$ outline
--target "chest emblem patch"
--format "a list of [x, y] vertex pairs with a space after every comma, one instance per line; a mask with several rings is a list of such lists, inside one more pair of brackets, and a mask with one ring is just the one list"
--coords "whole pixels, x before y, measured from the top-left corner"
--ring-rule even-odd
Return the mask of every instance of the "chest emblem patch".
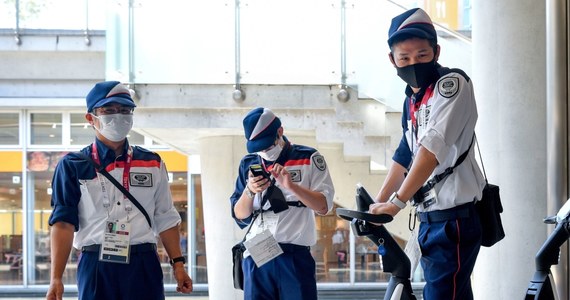
[[302, 178], [301, 174], [301, 170], [288, 170], [291, 176], [292, 183], [293, 182], [301, 182]]
[[315, 165], [320, 171], [324, 171], [326, 168], [326, 163], [324, 157], [321, 155], [316, 155], [312, 158]]
[[130, 175], [130, 185], [132, 186], [145, 187], [152, 187], [153, 185], [152, 178], [152, 174], [150, 173], [137, 173], [131, 172]]
[[450, 98], [454, 96], [458, 92], [459, 88], [459, 82], [458, 78], [454, 77], [447, 77], [449, 78], [442, 79], [438, 84], [438, 90], [440, 95], [446, 98]]

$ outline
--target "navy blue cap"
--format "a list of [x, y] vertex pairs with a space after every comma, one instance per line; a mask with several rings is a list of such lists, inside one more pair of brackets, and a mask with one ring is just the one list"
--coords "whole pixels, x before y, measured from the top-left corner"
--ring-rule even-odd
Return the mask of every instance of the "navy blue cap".
[[106, 81], [104, 82], [100, 82], [95, 85], [86, 97], [87, 109], [88, 112], [92, 112], [94, 108], [98, 108], [110, 103], [117, 103], [124, 106], [135, 107], [136, 106], [127, 87], [119, 82], [117, 81]]
[[395, 40], [401, 41], [408, 38], [415, 37], [437, 41], [437, 34], [429, 15], [423, 10], [419, 8], [413, 8], [393, 18], [388, 33], [388, 45], [391, 47]]
[[270, 109], [259, 107], [250, 111], [243, 120], [243, 124], [246, 140], [247, 138], [247, 149], [249, 153], [255, 153], [266, 149], [273, 145], [277, 137], [277, 132], [281, 125], [280, 119], [276, 117]]

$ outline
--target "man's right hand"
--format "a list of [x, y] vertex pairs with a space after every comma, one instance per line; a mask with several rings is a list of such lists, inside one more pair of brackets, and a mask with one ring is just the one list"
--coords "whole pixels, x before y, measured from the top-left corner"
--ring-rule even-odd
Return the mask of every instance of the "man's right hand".
[[61, 280], [62, 279], [56, 279], [51, 281], [49, 288], [46, 295], [46, 300], [62, 300], [63, 298], [64, 286]]

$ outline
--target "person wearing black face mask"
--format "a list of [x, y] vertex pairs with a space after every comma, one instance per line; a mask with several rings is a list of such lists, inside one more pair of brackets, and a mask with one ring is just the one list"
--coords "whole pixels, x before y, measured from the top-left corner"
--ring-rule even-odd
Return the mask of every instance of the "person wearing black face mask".
[[416, 8], [407, 11], [393, 18], [389, 31], [388, 44], [390, 48], [389, 58], [396, 69], [397, 75], [407, 84], [402, 119], [403, 136], [395, 153], [388, 174], [369, 211], [376, 214], [389, 214], [393, 216], [406, 207], [408, 200], [414, 206], [420, 221], [419, 232], [413, 232], [409, 242], [412, 247], [418, 248], [426, 282], [423, 293], [423, 299], [473, 299], [470, 278], [481, 244], [481, 225], [473, 204], [481, 198], [485, 180], [477, 164], [472, 146], [477, 118], [477, 111], [472, 82], [462, 70], [445, 68], [437, 63], [441, 50], [437, 42], [437, 33], [429, 16], [422, 9]]

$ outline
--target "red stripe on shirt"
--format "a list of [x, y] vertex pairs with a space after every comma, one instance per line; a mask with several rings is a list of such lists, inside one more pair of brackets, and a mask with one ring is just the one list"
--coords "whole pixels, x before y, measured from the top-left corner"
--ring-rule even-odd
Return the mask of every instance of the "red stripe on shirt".
[[285, 166], [305, 165], [310, 165], [310, 159], [306, 158], [304, 159], [290, 160], [285, 163]]
[[[142, 160], [133, 160], [131, 163], [131, 167], [141, 167], [154, 168], [152, 167], [160, 168], [160, 161], [152, 160], [148, 161]], [[116, 168], [124, 168], [125, 162], [121, 161], [118, 161], [118, 162], [110, 164], [106, 167], [107, 172], [109, 172], [115, 169]]]

